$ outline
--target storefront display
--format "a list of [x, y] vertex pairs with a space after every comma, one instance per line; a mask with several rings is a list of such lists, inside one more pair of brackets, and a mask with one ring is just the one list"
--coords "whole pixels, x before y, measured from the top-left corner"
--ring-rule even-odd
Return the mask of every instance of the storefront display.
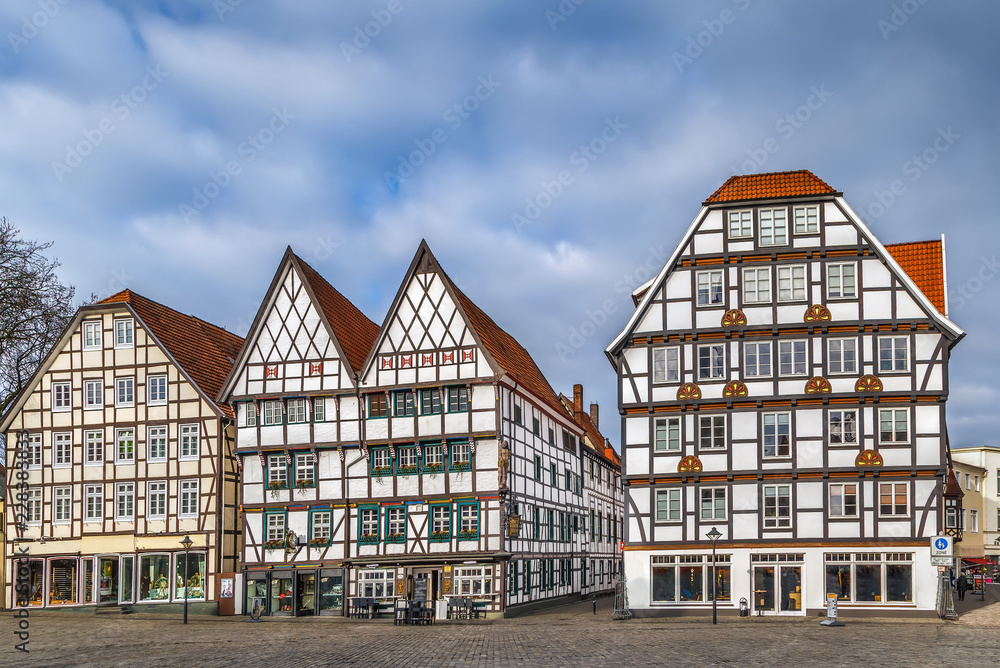
[[174, 596], [175, 600], [192, 599], [199, 599], [204, 598], [205, 564], [205, 554], [192, 552], [187, 555], [180, 553], [175, 556], [175, 585]]
[[139, 594], [140, 601], [164, 601], [169, 599], [169, 556], [164, 554], [156, 554], [152, 555], [143, 555], [140, 559], [140, 566], [139, 577], [140, 581]]
[[49, 563], [49, 605], [61, 605], [77, 603], [78, 578], [78, 559], [51, 559]]

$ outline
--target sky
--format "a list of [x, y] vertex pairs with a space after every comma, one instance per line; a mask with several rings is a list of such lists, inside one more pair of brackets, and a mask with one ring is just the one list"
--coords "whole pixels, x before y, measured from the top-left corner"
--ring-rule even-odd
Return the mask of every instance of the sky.
[[602, 431], [619, 446], [615, 373], [602, 351], [632, 314], [631, 290], [658, 272], [707, 197], [732, 174], [808, 169], [842, 193], [884, 244], [946, 237], [951, 316], [969, 334], [953, 351], [948, 416], [952, 446], [992, 443], [1000, 421], [1000, 347], [989, 342], [999, 328], [997, 248], [1000, 240], [993, 197], [1000, 153], [998, 83], [1000, 3], [927, 0], [809, 2], [748, 0], [691, 2], [579, 0], [383, 0], [344, 3], [313, 0], [5, 0], [0, 7], [0, 213], [19, 225], [24, 237], [53, 242], [61, 277], [83, 297], [127, 289], [245, 335], [287, 245], [380, 325], [422, 238], [460, 288], [527, 348], [558, 393], [583, 383], [585, 403], [600, 402]]

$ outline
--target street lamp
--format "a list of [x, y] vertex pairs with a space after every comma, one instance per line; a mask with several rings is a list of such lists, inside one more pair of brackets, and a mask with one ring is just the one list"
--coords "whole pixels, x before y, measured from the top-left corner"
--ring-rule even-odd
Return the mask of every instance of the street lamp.
[[184, 586], [185, 594], [184, 598], [183, 619], [184, 624], [188, 624], [188, 584], [189, 580], [188, 576], [189, 564], [189, 551], [194, 542], [186, 535], [182, 541], [180, 541], [185, 553], [184, 580]]
[[716, 541], [723, 536], [714, 526], [706, 536], [712, 540], [713, 545], [712, 560], [712, 592], [713, 614], [713, 625], [717, 623], [717, 587], [718, 583], [717, 578], [716, 549]]

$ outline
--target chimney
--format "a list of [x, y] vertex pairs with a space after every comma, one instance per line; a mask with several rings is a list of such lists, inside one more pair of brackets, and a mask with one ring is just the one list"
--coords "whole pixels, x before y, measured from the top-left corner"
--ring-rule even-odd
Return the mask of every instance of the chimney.
[[599, 407], [597, 403], [590, 403], [590, 418], [596, 429], [599, 429]]
[[574, 384], [573, 388], [574, 400], [574, 412], [578, 414], [583, 412], [583, 389], [582, 384]]

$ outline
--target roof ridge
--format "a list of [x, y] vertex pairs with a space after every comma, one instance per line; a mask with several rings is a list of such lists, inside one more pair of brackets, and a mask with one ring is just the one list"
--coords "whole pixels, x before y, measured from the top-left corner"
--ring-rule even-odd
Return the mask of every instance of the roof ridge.
[[731, 176], [704, 201], [705, 204], [721, 202], [830, 194], [836, 193], [835, 189], [807, 169], [767, 172], [751, 174], [739, 174]]

